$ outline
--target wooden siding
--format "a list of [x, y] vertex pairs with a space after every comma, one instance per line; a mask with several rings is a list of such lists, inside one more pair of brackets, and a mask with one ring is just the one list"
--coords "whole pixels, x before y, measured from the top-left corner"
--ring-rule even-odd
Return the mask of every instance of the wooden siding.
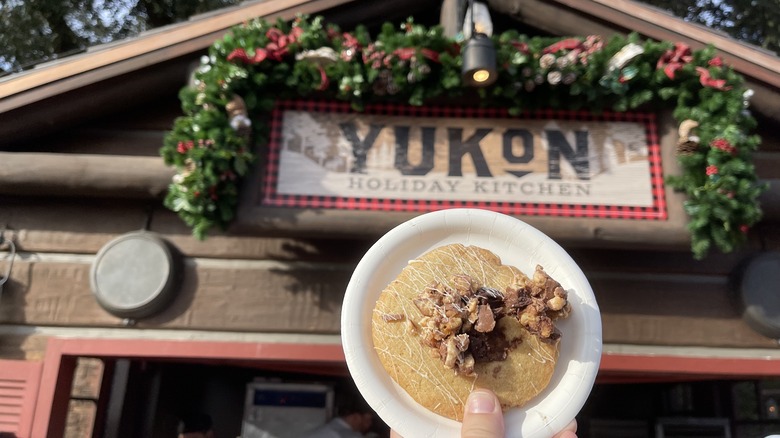
[[[224, 236], [215, 241], [194, 242], [191, 237], [170, 235], [171, 240], [191, 241], [182, 248], [209, 248], [224, 258], [186, 256], [184, 280], [180, 292], [169, 308], [159, 315], [137, 322], [136, 328], [184, 329], [257, 332], [338, 333], [341, 300], [352, 270], [370, 241], [311, 241], [294, 239]], [[752, 331], [741, 318], [729, 287], [729, 279], [744, 253], [727, 256], [713, 256], [705, 262], [692, 262], [688, 253], [677, 251], [641, 251], [574, 247], [569, 251], [582, 266], [596, 293], [604, 321], [604, 343], [773, 348], [777, 343]], [[95, 300], [89, 287], [89, 271], [94, 254], [23, 252], [16, 262], [0, 303], [0, 324], [44, 326], [123, 327], [123, 320], [104, 311]], [[87, 232], [92, 224], [84, 222], [81, 228], [60, 234], [74, 238], [80, 233], [85, 237], [69, 242], [75, 247], [92, 250], [114, 237], [112, 232], [93, 237]], [[46, 239], [35, 240], [33, 231], [18, 230], [21, 244], [44, 248]]]
[[[2, 196], [0, 228], [7, 228], [5, 237], [14, 239], [20, 253], [0, 302], [0, 324], [82, 327], [124, 327], [122, 319], [106, 313], [93, 298], [88, 279], [91, 263], [99, 249], [116, 236], [148, 226], [172, 243], [185, 256], [186, 274], [181, 292], [167, 311], [137, 323], [136, 328], [250, 332], [338, 333], [341, 298], [353, 268], [378, 235], [358, 237], [318, 237], [235, 229], [225, 233], [215, 232], [203, 242], [193, 239], [187, 226], [157, 200], [35, 195]], [[780, 248], [780, 234], [771, 221], [760, 224], [744, 251], [728, 255], [714, 253], [704, 261], [693, 261], [685, 241], [686, 230], [680, 228], [673, 244], [661, 242], [662, 235], [653, 235], [653, 242], [638, 234], [635, 222], [617, 222], [609, 224], [634, 237], [631, 242], [614, 238], [609, 229], [589, 222], [549, 218], [536, 225], [558, 230], [557, 237], [583, 268], [594, 287], [602, 310], [605, 343], [773, 348], [777, 343], [752, 331], [740, 317], [740, 310], [732, 301], [728, 280], [742, 259], [756, 250]], [[167, 98], [155, 107], [131, 107], [65, 134], [37, 142], [36, 152], [67, 154], [93, 154], [123, 162], [127, 156], [154, 158], [157, 149], [145, 141], [159, 141], [176, 114]], [[37, 357], [46, 341], [37, 336], [4, 338], [20, 348], [0, 348], [0, 357]], [[767, 175], [780, 177], [775, 141], [771, 136], [762, 148], [759, 169]], [[360, 220], [369, 221], [376, 216], [367, 214]], [[0, 271], [8, 263], [0, 256]], [[675, 132], [666, 122], [666, 135]], [[671, 208], [680, 209], [680, 199]]]

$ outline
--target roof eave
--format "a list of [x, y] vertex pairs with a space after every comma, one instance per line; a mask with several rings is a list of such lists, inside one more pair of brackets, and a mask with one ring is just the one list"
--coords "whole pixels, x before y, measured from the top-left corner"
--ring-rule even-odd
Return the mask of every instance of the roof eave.
[[0, 81], [0, 114], [88, 85], [205, 49], [235, 26], [247, 21], [250, 17], [264, 17], [270, 20], [278, 18], [291, 19], [298, 13], [310, 14], [350, 2], [355, 0], [269, 0], [227, 10], [223, 12], [168, 26], [124, 42], [104, 46], [17, 74]]
[[[613, 0], [488, 0], [492, 7], [515, 16], [524, 21], [533, 20], [534, 25], [559, 35], [571, 34], [571, 28], [576, 28], [579, 34], [604, 34], [608, 28], [618, 33], [636, 32], [648, 38], [686, 43], [695, 49], [711, 45], [738, 71], [747, 77], [780, 90], [780, 59], [774, 54], [753, 45], [744, 43], [720, 33], [695, 24], [690, 23], [658, 9], [635, 1]], [[539, 13], [550, 8], [561, 9], [559, 14]]]

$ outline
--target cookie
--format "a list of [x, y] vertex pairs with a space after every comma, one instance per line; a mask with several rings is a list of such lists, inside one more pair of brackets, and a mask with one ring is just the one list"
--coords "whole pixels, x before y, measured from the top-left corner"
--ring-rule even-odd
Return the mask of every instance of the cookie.
[[372, 316], [372, 337], [375, 350], [382, 364], [393, 380], [421, 405], [438, 414], [456, 420], [461, 420], [465, 401], [475, 387], [489, 388], [496, 393], [504, 409], [522, 406], [544, 390], [552, 377], [559, 352], [560, 334], [552, 324], [555, 319], [568, 316], [570, 309], [564, 289], [539, 266], [530, 278], [515, 267], [502, 264], [500, 258], [486, 249], [457, 243], [436, 248], [410, 262], [381, 293]]

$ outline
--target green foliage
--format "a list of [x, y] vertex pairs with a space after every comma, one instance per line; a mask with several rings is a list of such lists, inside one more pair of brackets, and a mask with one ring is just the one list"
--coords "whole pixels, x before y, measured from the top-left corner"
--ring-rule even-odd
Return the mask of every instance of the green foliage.
[[[238, 204], [238, 183], [255, 157], [253, 149], [267, 144], [268, 116], [276, 100], [302, 97], [349, 102], [356, 111], [373, 102], [393, 102], [418, 105], [449, 98], [479, 96], [481, 105], [508, 108], [512, 114], [534, 109], [587, 109], [594, 112], [671, 109], [678, 122], [690, 119], [698, 123], [699, 147], [678, 156], [683, 175], [668, 177], [667, 184], [685, 194], [694, 257], [703, 258], [712, 247], [728, 252], [744, 241], [747, 230], [762, 218], [757, 198], [765, 188], [757, 183], [750, 155], [761, 141], [748, 133], [756, 124], [747, 110], [743, 95], [746, 91], [742, 77], [715, 57], [713, 48], [694, 51], [669, 42], [641, 41], [637, 35], [615, 36], [605, 41], [597, 37], [560, 38], [530, 37], [510, 31], [494, 36], [500, 70], [497, 82], [477, 93], [462, 86], [460, 44], [445, 37], [438, 27], [428, 28], [408, 21], [398, 29], [387, 23], [374, 39], [361, 27], [348, 34], [333, 26], [324, 26], [322, 18], [299, 17], [292, 22], [270, 24], [259, 18], [235, 29], [213, 45], [195, 75], [195, 85], [180, 92], [184, 115], [176, 121], [161, 151], [164, 161], [178, 170], [164, 203], [192, 227], [194, 235], [202, 239], [211, 228], [229, 225]], [[230, 126], [232, 119], [225, 107], [236, 96], [242, 97], [252, 124], [252, 143]]]
[[84, 50], [88, 47], [136, 36], [144, 31], [188, 19], [190, 16], [237, 4], [239, 0], [110, 0], [100, 1], [78, 0], [18, 0], [0, 2], [0, 73], [14, 73], [31, 67], [42, 62], [64, 57]]

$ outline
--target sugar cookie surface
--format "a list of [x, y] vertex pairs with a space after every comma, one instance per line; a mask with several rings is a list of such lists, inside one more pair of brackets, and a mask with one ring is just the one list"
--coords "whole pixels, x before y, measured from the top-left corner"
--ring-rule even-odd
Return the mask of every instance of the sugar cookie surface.
[[514, 317], [503, 317], [497, 321], [497, 328], [503, 331], [505, 337], [518, 345], [509, 350], [506, 360], [478, 363], [474, 367], [476, 376], [466, 377], [446, 368], [435, 350], [422, 343], [412, 324], [423, 316], [413, 301], [420, 291], [430, 284], [438, 282], [446, 285], [454, 276], [465, 274], [481, 285], [498, 289], [514, 284], [522, 284], [530, 279], [515, 267], [502, 264], [500, 258], [488, 250], [474, 246], [452, 244], [437, 248], [408, 263], [395, 280], [383, 290], [376, 304], [372, 318], [372, 337], [375, 349], [382, 364], [393, 380], [421, 405], [438, 414], [461, 421], [465, 400], [474, 387], [488, 388], [495, 392], [505, 409], [521, 406], [543, 391], [550, 382], [558, 356], [560, 340], [542, 339], [526, 330]]

